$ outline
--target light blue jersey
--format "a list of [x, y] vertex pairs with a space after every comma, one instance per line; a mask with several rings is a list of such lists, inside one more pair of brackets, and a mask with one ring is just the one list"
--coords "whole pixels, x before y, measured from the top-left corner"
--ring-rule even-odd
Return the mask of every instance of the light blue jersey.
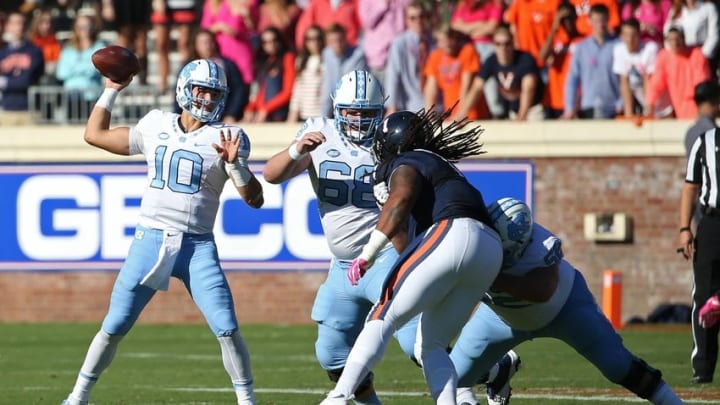
[[[372, 175], [374, 164], [369, 148], [349, 141], [337, 131], [334, 120], [324, 118], [312, 118], [307, 120], [296, 136], [299, 141], [306, 133], [317, 131], [324, 135], [325, 141], [310, 153], [312, 161], [309, 171], [311, 182], [318, 198], [318, 206], [323, 230], [333, 257], [327, 278], [318, 290], [313, 306], [311, 318], [318, 323], [319, 330], [316, 345], [316, 355], [322, 367], [327, 370], [338, 370], [342, 368], [355, 340], [362, 329], [369, 311], [379, 299], [384, 283], [398, 256], [397, 252], [389, 243], [378, 256], [373, 265], [357, 286], [351, 286], [347, 274], [352, 260], [359, 256], [378, 220], [379, 210], [373, 195]], [[416, 323], [414, 319], [397, 332], [396, 336], [406, 354], [412, 357], [414, 348]]]
[[148, 165], [148, 180], [141, 204], [139, 222], [127, 258], [114, 284], [109, 310], [101, 328], [110, 335], [123, 335], [129, 331], [143, 309], [158, 289], [166, 290], [171, 276], [181, 280], [205, 317], [210, 327], [217, 336], [228, 336], [238, 329], [231, 292], [221, 266], [212, 232], [222, 190], [229, 177], [225, 165], [211, 143], [220, 144], [220, 130], [242, 137], [238, 154], [243, 162], [250, 154], [250, 142], [242, 129], [217, 122], [207, 124], [187, 134], [178, 126], [178, 114], [152, 110], [130, 130], [130, 154], [144, 154]]
[[563, 257], [559, 239], [536, 222], [529, 246], [516, 264], [505, 271], [512, 275], [522, 275], [535, 268], [546, 267], [558, 263], [560, 272], [558, 285], [552, 297], [546, 303], [533, 303], [516, 299], [506, 294], [495, 292], [491, 294], [493, 303], [480, 305], [463, 329], [451, 353], [451, 358], [459, 375], [459, 387], [471, 387], [507, 352], [523, 342], [541, 337], [556, 338], [568, 344], [600, 370], [609, 381], [619, 383], [625, 378], [635, 357], [623, 346], [622, 341], [598, 306], [581, 273], [571, 266]]

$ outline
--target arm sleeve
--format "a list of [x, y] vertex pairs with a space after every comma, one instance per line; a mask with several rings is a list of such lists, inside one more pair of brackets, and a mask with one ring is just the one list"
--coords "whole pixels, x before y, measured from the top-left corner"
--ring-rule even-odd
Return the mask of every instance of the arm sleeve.
[[580, 46], [577, 46], [574, 53], [570, 54], [570, 67], [565, 81], [564, 98], [564, 107], [565, 111], [575, 111], [575, 106], [577, 95], [578, 86], [580, 81], [580, 61], [579, 63], [580, 56], [579, 54], [581, 50]]
[[204, 7], [203, 6], [202, 18], [200, 24], [201, 28], [207, 29], [208, 28], [213, 24], [213, 18], [211, 10], [211, 1], [206, 1]]
[[658, 55], [656, 60], [655, 69], [649, 80], [646, 92], [646, 104], [649, 106], [654, 106], [660, 95], [667, 88], [666, 81], [666, 60], [665, 56], [667, 51], [663, 50]]
[[[700, 184], [702, 180], [702, 155], [704, 154], [703, 139], [706, 135], [704, 134], [697, 137], [688, 155], [688, 160], [687, 164], [685, 182], [695, 184]], [[715, 129], [710, 130], [715, 132]]]
[[283, 57], [283, 70], [282, 87], [279, 93], [265, 103], [264, 108], [268, 113], [273, 112], [289, 104], [292, 93], [292, 90], [295, 78], [295, 70], [294, 55], [288, 51]]
[[385, 74], [384, 83], [385, 94], [387, 95], [386, 105], [389, 106], [397, 107], [397, 92], [399, 91], [400, 79], [400, 66], [399, 68], [400, 54], [399, 49], [401, 40], [398, 38], [393, 41], [390, 47]]
[[387, 12], [389, 8], [388, 2], [375, 0], [359, 0], [358, 7], [358, 16], [361, 26], [365, 30], [372, 30], [379, 24], [383, 17]]
[[624, 57], [623, 48], [626, 45], [622, 42], [618, 42], [613, 49], [613, 53], [612, 72], [618, 75], [627, 75], [628, 73], [624, 66], [626, 61]]
[[719, 32], [720, 28], [718, 25], [718, 13], [714, 2], [707, 2], [703, 5], [707, 10], [707, 25], [708, 33], [706, 39], [701, 48], [703, 53], [708, 59], [712, 58], [715, 53], [718, 44]]
[[129, 131], [129, 155], [144, 154], [144, 134], [151, 134], [153, 126], [155, 123], [162, 121], [162, 111], [155, 109], [147, 113], [136, 125], [131, 127]]

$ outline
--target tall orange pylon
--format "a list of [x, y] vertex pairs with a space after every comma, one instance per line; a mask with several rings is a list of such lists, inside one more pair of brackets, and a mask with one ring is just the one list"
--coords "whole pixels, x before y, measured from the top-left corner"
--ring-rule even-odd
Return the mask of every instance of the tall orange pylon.
[[615, 270], [605, 270], [603, 274], [602, 311], [616, 330], [622, 327], [621, 313], [622, 299], [622, 272]]

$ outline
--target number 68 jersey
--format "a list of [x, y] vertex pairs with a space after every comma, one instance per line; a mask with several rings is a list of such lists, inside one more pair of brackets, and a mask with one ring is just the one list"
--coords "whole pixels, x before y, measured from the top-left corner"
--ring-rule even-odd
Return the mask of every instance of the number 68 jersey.
[[243, 162], [250, 154], [250, 143], [246, 134], [238, 127], [226, 125], [220, 122], [209, 123], [194, 131], [186, 133], [179, 127], [179, 115], [158, 110], [152, 110], [146, 115], [130, 130], [129, 141], [129, 151], [131, 155], [144, 154], [148, 167], [147, 178], [148, 182], [141, 201], [139, 224], [153, 229], [172, 230], [194, 234], [202, 234], [212, 232], [219, 205], [220, 195], [228, 178], [224, 163], [211, 144], [220, 144], [220, 130], [229, 131], [234, 137], [239, 133], [241, 137], [238, 156]]
[[327, 140], [310, 153], [313, 165], [309, 168], [309, 175], [318, 200], [318, 206], [322, 225], [330, 250], [335, 257], [342, 260], [352, 260], [359, 255], [378, 219], [379, 211], [372, 191], [372, 175], [374, 168], [374, 163], [369, 149], [349, 141], [337, 131], [333, 120], [324, 118], [309, 118], [297, 133], [296, 140], [301, 139], [306, 133], [318, 131], [322, 133]]

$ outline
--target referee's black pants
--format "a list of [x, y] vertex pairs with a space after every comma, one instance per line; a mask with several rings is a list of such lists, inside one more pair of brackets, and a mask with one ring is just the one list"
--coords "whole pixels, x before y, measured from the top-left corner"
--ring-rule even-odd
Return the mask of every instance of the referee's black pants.
[[720, 323], [709, 329], [702, 328], [698, 322], [699, 310], [710, 297], [715, 294], [720, 294], [720, 216], [709, 216], [705, 215], [700, 219], [697, 229], [695, 240], [696, 249], [693, 261], [694, 277], [692, 317], [692, 329], [694, 345], [691, 357], [691, 362], [694, 376], [712, 380], [718, 356], [718, 334], [720, 330]]

